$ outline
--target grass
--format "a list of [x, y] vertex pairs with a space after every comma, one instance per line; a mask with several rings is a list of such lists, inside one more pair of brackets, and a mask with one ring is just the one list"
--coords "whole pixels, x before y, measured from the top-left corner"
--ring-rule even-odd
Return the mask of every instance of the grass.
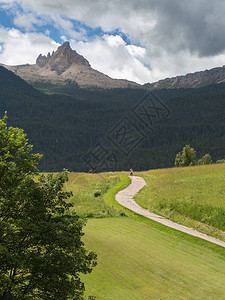
[[[115, 194], [130, 183], [130, 179], [125, 174], [117, 173], [87, 174], [82, 173], [70, 173], [68, 182], [65, 187], [66, 190], [73, 190], [74, 196], [71, 200], [75, 205], [75, 210], [82, 216], [89, 216], [87, 224], [84, 228], [85, 235], [83, 239], [87, 248], [96, 252], [98, 256], [98, 265], [94, 268], [92, 273], [82, 276], [82, 280], [85, 284], [86, 290], [85, 296], [92, 295], [99, 299], [105, 300], [128, 299], [136, 300], [149, 299], [219, 299], [225, 299], [224, 285], [225, 271], [225, 248], [219, 246], [175, 230], [138, 215], [119, 205], [115, 200]], [[207, 168], [201, 170], [196, 168], [161, 170], [140, 173], [149, 184], [136, 196], [141, 202], [144, 198], [149, 199], [153, 188], [155, 194], [157, 190], [157, 183], [160, 178], [163, 183], [166, 177], [168, 181], [168, 187], [175, 177], [182, 182], [189, 181], [195, 177], [194, 183], [199, 178], [207, 177]], [[209, 175], [216, 175], [214, 185], [222, 173], [221, 165], [211, 166]], [[180, 188], [180, 194], [183, 190], [183, 195], [188, 194], [188, 187]], [[218, 199], [214, 207], [221, 206], [222, 198]], [[100, 191], [100, 195], [95, 198], [95, 191]], [[206, 204], [211, 205], [209, 196]], [[164, 191], [165, 198], [168, 192]], [[169, 182], [168, 176], [172, 176]]]
[[151, 226], [151, 223], [140, 222], [132, 218], [120, 218], [94, 219], [89, 220], [85, 229], [85, 233], [84, 241], [88, 248], [92, 249], [98, 253], [98, 264], [91, 274], [85, 275], [83, 279], [85, 283], [87, 295], [94, 295], [99, 299], [121, 299], [125, 300], [148, 299], [225, 299], [224, 283], [225, 273], [225, 261], [224, 256], [204, 247], [204, 245], [196, 245], [193, 241], [185, 240], [180, 237]]
[[[72, 210], [76, 211], [79, 216], [89, 218], [100, 218], [114, 216], [118, 216], [122, 214], [121, 210], [113, 207], [112, 202], [114, 199], [114, 194], [116, 193], [121, 189], [125, 188], [131, 182], [127, 176], [116, 173], [101, 173], [97, 174], [75, 173], [69, 173], [69, 181], [65, 185], [65, 191], [73, 191], [73, 197], [68, 201], [74, 204]], [[104, 199], [105, 195], [110, 188], [110, 191], [107, 197], [106, 202]]]
[[216, 164], [214, 165], [197, 166], [191, 167], [155, 170], [148, 172], [144, 172], [140, 174], [145, 180], [147, 184], [135, 199], [137, 203], [143, 207], [177, 222], [196, 229], [221, 239], [225, 241], [225, 171], [225, 164]]

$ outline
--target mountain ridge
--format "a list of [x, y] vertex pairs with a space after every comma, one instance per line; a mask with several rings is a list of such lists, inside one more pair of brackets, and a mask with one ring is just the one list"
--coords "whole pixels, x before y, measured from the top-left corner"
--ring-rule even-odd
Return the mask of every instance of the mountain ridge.
[[169, 89], [190, 88], [197, 88], [202, 87], [207, 85], [223, 83], [225, 82], [225, 66], [221, 67], [216, 67], [208, 70], [200, 71], [183, 75], [163, 79], [156, 82], [150, 83], [145, 84], [144, 87], [149, 89], [152, 90]]
[[162, 79], [156, 82], [151, 82], [141, 85], [135, 82], [124, 79], [114, 79], [92, 68], [88, 60], [74, 50], [72, 50], [68, 41], [66, 41], [55, 51], [46, 55], [41, 54], [36, 58], [36, 63], [32, 65], [28, 64], [12, 66], [1, 64], [0, 65], [13, 72], [33, 86], [37, 86], [37, 84], [47, 84], [63, 86], [67, 86], [85, 88], [98, 88], [103, 89], [126, 88], [142, 88], [150, 90], [170, 89], [191, 88], [195, 88], [202, 87], [207, 85], [223, 83], [225, 82], [225, 66], [205, 70], [169, 78]]
[[31, 65], [29, 64], [14, 66], [0, 64], [4, 67], [13, 72], [29, 83], [32, 84], [39, 82], [44, 82], [57, 85], [74, 85], [83, 88], [93, 87], [106, 89], [111, 88], [138, 88], [140, 85], [134, 82], [123, 79], [114, 79], [92, 68], [88, 61], [74, 50], [71, 49], [69, 42], [65, 42], [54, 51], [46, 56], [41, 54], [37, 57], [36, 64]]

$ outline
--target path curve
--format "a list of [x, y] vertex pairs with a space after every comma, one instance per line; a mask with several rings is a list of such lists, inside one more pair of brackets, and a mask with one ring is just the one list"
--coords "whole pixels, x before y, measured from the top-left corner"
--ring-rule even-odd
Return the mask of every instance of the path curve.
[[130, 176], [130, 177], [132, 181], [130, 185], [128, 187], [121, 191], [117, 193], [115, 198], [118, 203], [127, 208], [135, 212], [136, 213], [167, 226], [180, 231], [188, 234], [208, 241], [221, 246], [225, 248], [225, 242], [197, 231], [191, 228], [178, 224], [163, 217], [153, 213], [139, 206], [133, 199], [133, 198], [146, 184], [145, 180], [141, 177], [135, 176]]

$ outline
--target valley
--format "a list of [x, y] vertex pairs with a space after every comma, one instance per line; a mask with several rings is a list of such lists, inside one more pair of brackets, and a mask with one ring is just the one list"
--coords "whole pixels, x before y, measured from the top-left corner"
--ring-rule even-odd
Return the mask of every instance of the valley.
[[69, 1], [0, 0], [0, 299], [5, 300], [211, 300], [225, 300], [225, 71], [225, 43], [223, 34], [225, 5], [222, 1]]

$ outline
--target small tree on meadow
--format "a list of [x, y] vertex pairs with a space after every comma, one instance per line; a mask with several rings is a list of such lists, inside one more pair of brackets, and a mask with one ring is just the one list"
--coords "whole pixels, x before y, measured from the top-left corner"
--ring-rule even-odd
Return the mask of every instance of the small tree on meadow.
[[205, 154], [202, 158], [198, 160], [198, 165], [205, 165], [213, 163], [212, 162], [211, 155], [209, 154]]
[[188, 166], [195, 165], [196, 152], [193, 147], [192, 149], [190, 146], [191, 145], [185, 145], [187, 146], [183, 147], [182, 153], [180, 152], [176, 155], [175, 162], [175, 166], [178, 167]]

